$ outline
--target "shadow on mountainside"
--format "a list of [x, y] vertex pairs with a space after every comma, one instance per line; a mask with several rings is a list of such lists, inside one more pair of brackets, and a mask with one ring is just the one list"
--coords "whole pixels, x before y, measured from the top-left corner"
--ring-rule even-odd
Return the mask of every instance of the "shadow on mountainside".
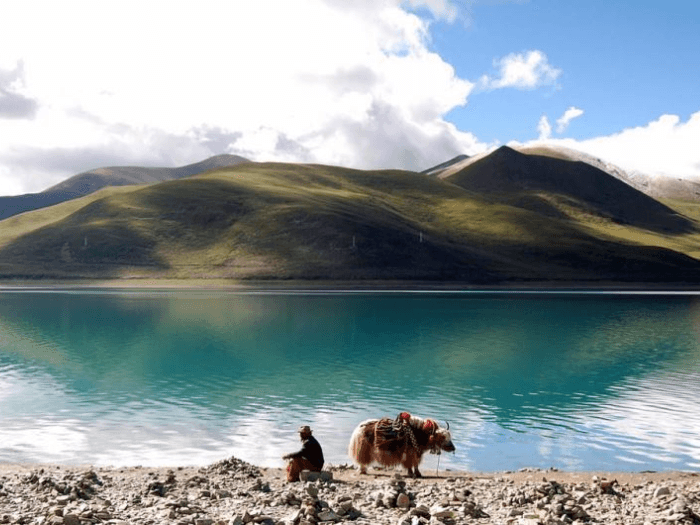
[[[538, 200], [515, 190], [518, 184], [503, 185], [512, 192], [506, 196], [481, 188], [484, 198], [455, 184], [460, 180], [445, 182], [416, 174], [395, 172], [361, 172], [320, 166], [255, 165], [111, 193], [92, 201], [65, 218], [13, 240], [0, 249], [0, 276], [119, 278], [128, 275], [187, 278], [371, 280], [376, 279], [431, 280], [491, 284], [524, 281], [558, 281], [693, 282], [698, 261], [667, 249], [628, 245], [597, 238], [547, 200]], [[465, 177], [472, 186], [488, 186], [489, 177]], [[519, 199], [528, 206], [516, 207], [512, 201]]]
[[[425, 279], [491, 282], [498, 279], [486, 264], [453, 247], [439, 235], [425, 235], [412, 221], [387, 207], [350, 199], [280, 192], [241, 186], [230, 180], [206, 178], [168, 182], [96, 200], [62, 220], [16, 239], [0, 249], [0, 275], [11, 276], [116, 278], [132, 268], [164, 274], [179, 269], [195, 268], [203, 277], [231, 277], [330, 279]], [[255, 271], [240, 269], [250, 257], [262, 262]]]
[[133, 166], [120, 166], [100, 168], [77, 174], [41, 192], [7, 197], [0, 197], [0, 220], [28, 211], [50, 206], [90, 194], [102, 188], [110, 186], [123, 186], [149, 184], [188, 177], [215, 169], [234, 166], [249, 162], [247, 159], [234, 155], [223, 154], [212, 157], [196, 163], [174, 168], [141, 167]]
[[[665, 234], [683, 234], [697, 231], [696, 225], [670, 208], [601, 170], [587, 163], [537, 155], [524, 154], [504, 146], [487, 156], [477, 161], [460, 171], [444, 179], [465, 189], [495, 198], [514, 205], [521, 199], [525, 199], [523, 207], [537, 211], [532, 202], [541, 201], [537, 206], [542, 206], [542, 199], [535, 196], [541, 194], [553, 196], [553, 200], [609, 218], [615, 222]], [[544, 213], [553, 213], [552, 208]]]

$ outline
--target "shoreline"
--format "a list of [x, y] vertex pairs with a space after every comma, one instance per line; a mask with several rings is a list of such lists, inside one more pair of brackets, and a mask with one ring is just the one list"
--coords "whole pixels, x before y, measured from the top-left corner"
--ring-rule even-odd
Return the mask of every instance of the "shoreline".
[[540, 281], [542, 282], [515, 282], [487, 285], [482, 285], [465, 282], [431, 281], [379, 280], [375, 281], [341, 280], [303, 280], [299, 279], [279, 280], [178, 279], [120, 279], [98, 280], [68, 279], [6, 280], [0, 279], [0, 291], [22, 289], [40, 290], [45, 289], [64, 289], [68, 290], [85, 289], [103, 289], [182, 290], [262, 292], [430, 292], [533, 293], [660, 293], [693, 294], [700, 293], [700, 284], [646, 283], [605, 282], [593, 283]]
[[371, 469], [365, 476], [352, 466], [325, 466], [326, 479], [288, 483], [281, 468], [260, 468], [232, 457], [206, 466], [178, 467], [106, 467], [0, 463], [0, 523], [35, 523], [77, 525], [100, 523], [123, 525], [170, 523], [182, 525], [241, 525], [247, 523], [262, 523], [266, 525], [305, 525], [319, 523], [342, 523], [408, 525], [415, 523], [445, 524], [472, 523], [518, 525], [551, 525], [597, 523], [635, 525], [670, 523], [697, 523], [700, 518], [700, 478], [696, 472], [600, 472], [523, 469], [516, 472], [473, 472], [441, 471], [438, 476], [425, 472], [425, 477], [418, 479], [404, 477], [400, 469]]
[[[390, 478], [398, 474], [407, 479], [411, 479], [418, 483], [439, 482], [451, 478], [489, 479], [506, 478], [510, 480], [519, 481], [544, 477], [557, 481], [565, 482], [589, 480], [596, 476], [601, 479], [616, 479], [620, 482], [631, 483], [665, 480], [676, 480], [690, 478], [697, 478], [700, 491], [700, 471], [680, 470], [603, 471], [599, 470], [564, 470], [553, 467], [549, 468], [526, 467], [516, 470], [492, 471], [469, 471], [448, 469], [441, 469], [437, 472], [423, 464], [422, 469], [422, 477], [413, 479], [405, 475], [405, 470], [400, 467], [385, 468], [371, 465], [367, 475], [360, 474], [357, 467], [349, 464], [334, 465], [326, 463], [322, 471], [332, 472], [334, 481], [351, 481]], [[0, 480], [4, 476], [25, 474], [40, 470], [62, 472], [70, 472], [88, 470], [122, 474], [149, 473], [162, 474], [170, 471], [189, 472], [197, 472], [217, 464], [177, 466], [171, 465], [152, 466], [144, 465], [110, 465], [47, 463], [21, 463], [0, 461]], [[236, 462], [247, 465], [261, 472], [266, 477], [283, 479], [286, 471], [281, 467], [261, 467], [233, 457]]]

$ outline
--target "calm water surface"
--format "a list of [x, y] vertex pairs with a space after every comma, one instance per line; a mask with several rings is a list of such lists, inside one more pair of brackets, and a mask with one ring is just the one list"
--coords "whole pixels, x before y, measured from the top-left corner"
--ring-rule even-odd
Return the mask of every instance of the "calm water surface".
[[[700, 298], [688, 295], [422, 293], [256, 293], [160, 291], [67, 291], [0, 290], [0, 462], [49, 462], [116, 465], [149, 465], [206, 464], [233, 455], [263, 466], [283, 466], [280, 456], [298, 448], [297, 426], [310, 423], [331, 464], [347, 463], [346, 447], [351, 430], [361, 420], [405, 411], [449, 421], [458, 452], [441, 456], [439, 467], [487, 471], [550, 466], [572, 470], [700, 470]], [[437, 467], [437, 456], [425, 456], [425, 472]]]

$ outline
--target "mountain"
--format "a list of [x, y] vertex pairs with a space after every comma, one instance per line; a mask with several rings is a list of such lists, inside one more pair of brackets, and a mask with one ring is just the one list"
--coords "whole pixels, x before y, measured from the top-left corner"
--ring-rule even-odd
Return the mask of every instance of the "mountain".
[[636, 171], [628, 171], [597, 157], [579, 151], [559, 146], [540, 145], [516, 147], [521, 153], [542, 155], [567, 160], [584, 162], [604, 171], [623, 181], [654, 199], [667, 199], [691, 202], [700, 202], [700, 182], [659, 174], [651, 175]]
[[444, 172], [449, 168], [469, 159], [469, 156], [462, 154], [458, 155], [447, 161], [422, 171], [420, 173], [431, 176], [433, 175], [437, 175]]
[[[612, 163], [606, 161], [598, 157], [565, 147], [540, 144], [542, 145], [518, 146], [511, 147], [516, 151], [530, 155], [536, 155], [564, 160], [583, 162], [599, 169], [620, 180], [655, 199], [667, 199], [700, 203], [700, 181], [689, 180], [663, 175], [650, 175], [637, 171], [627, 171]], [[422, 172], [441, 178], [445, 178], [481, 159], [490, 154], [490, 151], [469, 157], [462, 155]]]
[[598, 167], [579, 160], [521, 152], [503, 145], [493, 152], [471, 163], [457, 172], [446, 176], [440, 175], [443, 179], [475, 193], [486, 194], [505, 203], [539, 212], [561, 217], [571, 215], [566, 210], [574, 210], [579, 213], [586, 213], [608, 219], [618, 223], [670, 234], [687, 233], [694, 229], [694, 223], [672, 209]]
[[221, 154], [193, 164], [175, 168], [131, 167], [133, 166], [99, 168], [78, 174], [66, 180], [39, 193], [5, 197], [0, 197], [0, 220], [27, 211], [45, 207], [86, 195], [108, 186], [116, 186], [148, 184], [187, 177], [195, 174], [222, 167], [231, 166], [248, 161], [244, 157], [233, 155]]
[[599, 170], [558, 159], [563, 165], [503, 147], [443, 179], [412, 172], [391, 170], [365, 171], [329, 166], [270, 163], [245, 163], [190, 177], [142, 186], [106, 187], [90, 195], [0, 221], [0, 277], [7, 279], [300, 279], [372, 281], [381, 280], [425, 281], [508, 286], [545, 282], [555, 286], [620, 284], [697, 286], [700, 282], [700, 206], [687, 206], [684, 216]]

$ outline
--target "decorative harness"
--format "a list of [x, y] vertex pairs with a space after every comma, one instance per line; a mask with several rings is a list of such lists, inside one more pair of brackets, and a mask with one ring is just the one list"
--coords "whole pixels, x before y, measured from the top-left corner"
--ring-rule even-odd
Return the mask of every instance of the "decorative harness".
[[[411, 446], [417, 454], [421, 451], [416, 438], [413, 426], [410, 424], [411, 414], [407, 412], [401, 412], [393, 422], [387, 418], [382, 419], [375, 425], [375, 443], [379, 446], [385, 445], [391, 441], [398, 440], [409, 442]], [[421, 428], [429, 433], [433, 437], [438, 428], [436, 422], [430, 419], [426, 419]], [[440, 454], [440, 447], [431, 439], [430, 453], [435, 454]]]

